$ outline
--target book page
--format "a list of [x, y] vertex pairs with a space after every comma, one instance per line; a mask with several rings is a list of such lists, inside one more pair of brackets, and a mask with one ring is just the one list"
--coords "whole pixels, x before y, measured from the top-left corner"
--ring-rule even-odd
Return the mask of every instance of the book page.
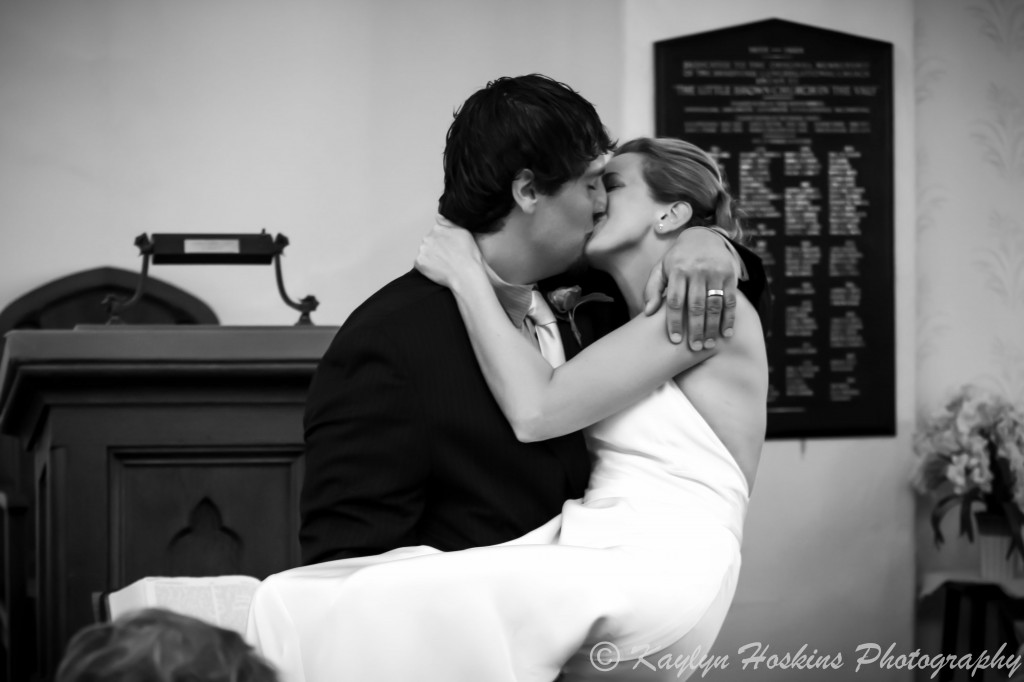
[[109, 617], [113, 619], [122, 614], [130, 611], [145, 608], [149, 605], [146, 588], [140, 580], [122, 589], [111, 593], [107, 595], [107, 602]]
[[173, 611], [198, 618], [213, 624], [220, 625], [217, 615], [212, 586], [208, 583], [198, 584], [190, 584], [160, 581], [149, 584], [153, 596], [151, 606], [163, 607]]
[[[130, 610], [147, 607], [160, 607], [197, 618], [218, 626], [234, 630], [243, 634], [247, 623], [248, 611], [252, 596], [259, 583], [257, 579], [247, 576], [220, 576], [205, 578], [167, 578], [157, 577], [145, 578], [109, 596], [111, 617], [115, 618]], [[145, 585], [145, 600], [135, 598], [140, 584]]]
[[218, 624], [222, 627], [235, 630], [243, 635], [246, 629], [250, 604], [254, 593], [259, 584], [258, 582], [229, 582], [225, 581], [215, 583], [210, 586], [213, 593], [213, 600], [217, 610]]

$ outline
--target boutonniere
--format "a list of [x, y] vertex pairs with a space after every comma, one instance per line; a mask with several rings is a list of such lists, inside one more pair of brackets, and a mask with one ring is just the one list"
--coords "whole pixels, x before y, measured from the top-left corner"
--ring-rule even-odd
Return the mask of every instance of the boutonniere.
[[582, 346], [581, 336], [575, 320], [575, 313], [579, 306], [590, 301], [609, 302], [614, 301], [611, 297], [601, 293], [592, 293], [582, 296], [582, 288], [578, 285], [568, 287], [562, 287], [555, 289], [547, 294], [547, 298], [556, 317], [569, 322], [571, 330], [578, 343]]

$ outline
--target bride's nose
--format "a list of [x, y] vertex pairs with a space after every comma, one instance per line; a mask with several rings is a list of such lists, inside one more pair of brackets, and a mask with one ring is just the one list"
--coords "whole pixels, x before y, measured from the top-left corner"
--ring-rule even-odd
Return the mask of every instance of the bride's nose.
[[603, 181], [599, 180], [594, 193], [594, 199], [595, 213], [602, 213], [607, 211], [607, 193]]

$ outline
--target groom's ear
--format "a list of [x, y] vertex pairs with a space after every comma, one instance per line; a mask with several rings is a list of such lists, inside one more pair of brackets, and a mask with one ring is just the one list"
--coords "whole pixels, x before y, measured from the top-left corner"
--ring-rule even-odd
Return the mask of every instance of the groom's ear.
[[513, 198], [517, 205], [526, 213], [530, 214], [534, 211], [537, 201], [537, 197], [538, 193], [536, 188], [534, 175], [532, 171], [528, 169], [522, 169], [515, 177], [512, 184], [512, 192]]

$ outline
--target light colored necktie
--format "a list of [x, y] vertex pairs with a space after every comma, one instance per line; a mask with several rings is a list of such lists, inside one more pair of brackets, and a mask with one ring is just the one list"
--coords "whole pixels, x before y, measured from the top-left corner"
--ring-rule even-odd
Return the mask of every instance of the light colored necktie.
[[542, 355], [552, 366], [556, 368], [565, 363], [565, 356], [555, 316], [539, 291], [536, 289], [532, 291], [531, 302], [527, 315], [527, 321], [532, 328]]

